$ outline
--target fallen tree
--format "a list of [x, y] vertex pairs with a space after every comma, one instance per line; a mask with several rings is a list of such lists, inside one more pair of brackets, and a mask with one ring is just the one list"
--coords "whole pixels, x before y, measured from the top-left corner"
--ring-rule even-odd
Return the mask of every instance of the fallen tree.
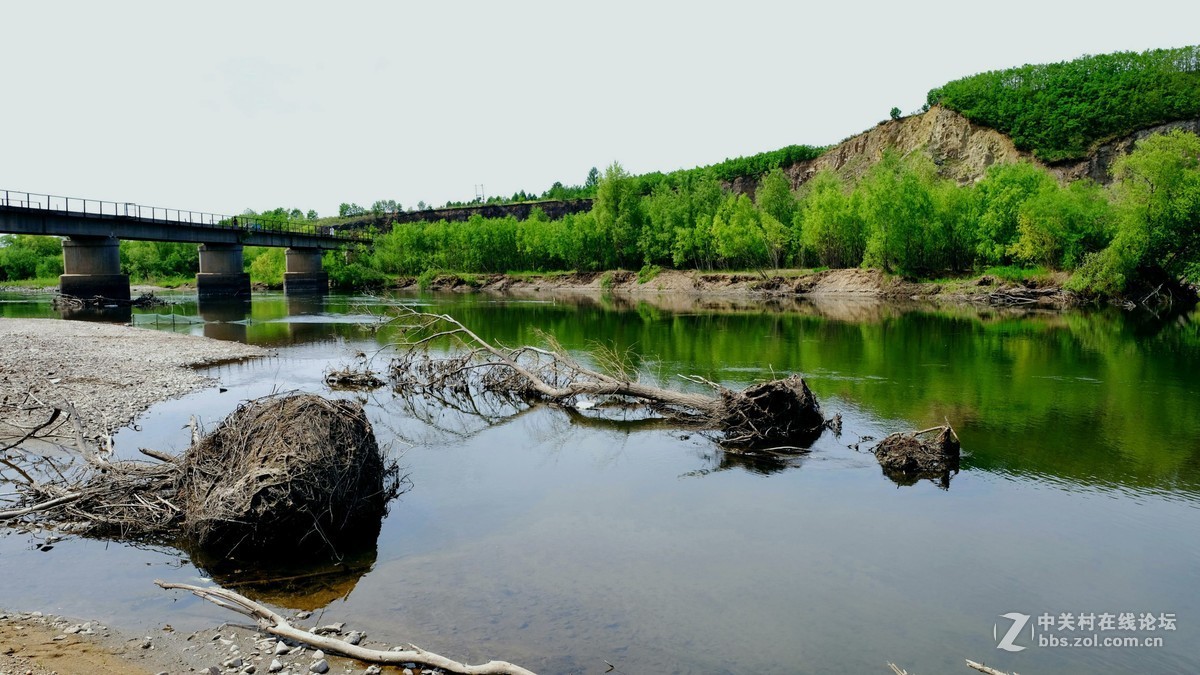
[[[679, 376], [683, 379], [702, 386], [715, 394], [677, 391], [641, 382], [620, 356], [607, 352], [597, 353], [598, 369], [583, 365], [547, 335], [547, 347], [526, 346], [507, 348], [493, 345], [451, 316], [410, 311], [402, 317], [414, 321], [405, 328], [407, 339], [398, 345], [402, 350], [389, 367], [391, 381], [398, 392], [460, 401], [460, 408], [477, 409], [476, 394], [494, 396], [509, 402], [550, 403], [578, 410], [602, 407], [606, 405], [639, 406], [676, 423], [716, 432], [721, 443], [729, 448], [804, 451], [822, 433], [826, 423], [816, 398], [801, 377], [793, 375], [735, 391], [697, 376]], [[449, 353], [435, 353], [431, 347], [444, 338], [453, 342]]]

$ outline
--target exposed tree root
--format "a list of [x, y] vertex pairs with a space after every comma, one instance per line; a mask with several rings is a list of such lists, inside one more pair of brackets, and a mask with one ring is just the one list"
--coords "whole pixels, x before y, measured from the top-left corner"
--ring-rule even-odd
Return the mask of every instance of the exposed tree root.
[[959, 470], [961, 449], [958, 437], [950, 425], [940, 426], [909, 433], [894, 433], [881, 440], [872, 450], [886, 475], [899, 485], [910, 485], [922, 479], [932, 479], [948, 488], [950, 476]]
[[157, 580], [156, 584], [162, 588], [186, 590], [217, 605], [253, 619], [261, 629], [270, 634], [299, 643], [303, 643], [322, 650], [367, 662], [383, 665], [398, 665], [406, 663], [416, 663], [466, 675], [533, 675], [532, 671], [504, 661], [492, 661], [478, 665], [468, 665], [411, 645], [400, 651], [377, 650], [355, 645], [335, 637], [320, 635], [291, 626], [285, 618], [266, 607], [234, 592], [218, 588], [204, 588], [186, 584], [173, 583]]
[[[209, 435], [193, 434], [193, 445], [181, 458], [150, 450], [141, 451], [159, 462], [109, 460], [110, 449], [94, 450], [76, 431], [82, 459], [70, 452], [47, 455], [6, 447], [0, 458], [0, 479], [16, 488], [16, 496], [0, 514], [0, 521], [36, 524], [87, 536], [182, 546], [216, 557], [265, 558], [330, 547], [335, 554], [375, 538], [389, 500], [398, 493], [403, 482], [394, 462], [385, 462], [361, 406], [350, 401], [331, 401], [315, 395], [279, 395], [246, 402]], [[32, 411], [50, 415], [23, 436], [39, 438], [53, 422], [76, 417], [67, 405], [65, 411]]]
[[367, 368], [357, 369], [347, 366], [341, 369], [331, 369], [325, 372], [324, 379], [325, 385], [334, 390], [347, 390], [352, 391], [373, 390], [384, 386], [385, 382], [379, 378], [375, 372]]
[[[620, 401], [645, 408], [676, 423], [719, 432], [723, 446], [751, 449], [767, 447], [804, 450], [818, 437], [826, 425], [818, 403], [802, 378], [796, 375], [735, 391], [695, 376], [680, 376], [714, 390], [715, 395], [670, 390], [639, 381], [620, 355], [601, 353], [595, 356], [601, 368], [585, 367], [547, 336], [547, 348], [528, 346], [505, 348], [492, 345], [451, 316], [411, 312], [403, 317], [417, 322], [407, 329], [411, 339], [399, 345], [406, 348], [390, 365], [390, 378], [399, 392], [459, 400], [462, 408], [476, 408], [476, 394], [495, 396], [507, 402], [546, 402], [577, 409], [597, 408], [598, 402]], [[459, 348], [448, 355], [434, 356], [427, 347], [441, 338], [455, 339]]]

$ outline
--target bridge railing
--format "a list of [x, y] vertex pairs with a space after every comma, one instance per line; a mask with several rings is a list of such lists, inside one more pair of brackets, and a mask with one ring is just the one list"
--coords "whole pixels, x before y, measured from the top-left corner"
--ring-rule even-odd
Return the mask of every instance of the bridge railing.
[[127, 202], [119, 202], [4, 190], [0, 192], [0, 206], [41, 210], [82, 216], [127, 218], [158, 223], [172, 223], [209, 228], [237, 229], [249, 232], [303, 234], [343, 240], [349, 242], [366, 241], [356, 233], [339, 232], [336, 228], [291, 220], [250, 215], [227, 215], [204, 212], [148, 206]]

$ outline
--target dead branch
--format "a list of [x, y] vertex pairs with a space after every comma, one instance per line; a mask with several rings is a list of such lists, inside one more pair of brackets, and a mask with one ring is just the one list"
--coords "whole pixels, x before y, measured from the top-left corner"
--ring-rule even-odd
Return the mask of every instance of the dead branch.
[[33, 513], [45, 511], [80, 499], [83, 495], [79, 493], [72, 493], [62, 496], [50, 499], [40, 503], [25, 507], [14, 509], [0, 511], [0, 520], [9, 520], [29, 515]]
[[255, 620], [261, 629], [272, 635], [365, 662], [383, 665], [398, 665], [406, 663], [417, 663], [466, 675], [533, 675], [532, 671], [504, 661], [492, 661], [478, 665], [468, 665], [422, 649], [411, 644], [403, 651], [384, 651], [358, 646], [334, 637], [319, 635], [291, 626], [285, 618], [267, 607], [232, 591], [214, 587], [208, 588], [156, 580], [156, 584], [161, 588], [186, 590], [201, 598]]
[[[60, 417], [63, 411], [59, 408], [55, 407], [51, 411], [47, 420], [36, 425], [31, 428], [24, 430], [25, 432], [20, 438], [7, 444], [0, 448], [0, 452], [5, 452], [11, 449], [15, 449], [27, 441], [36, 437], [39, 433], [53, 425]], [[16, 408], [26, 411], [33, 410], [30, 408]]]
[[[497, 397], [501, 402], [550, 403], [578, 410], [596, 407], [596, 400], [619, 400], [639, 405], [675, 423], [719, 431], [724, 445], [740, 448], [807, 446], [822, 432], [824, 419], [817, 401], [801, 377], [795, 375], [734, 391], [694, 375], [683, 379], [715, 389], [716, 395], [671, 390], [641, 382], [630, 371], [627, 358], [608, 351], [597, 360], [610, 365], [608, 369], [586, 367], [546, 335], [549, 348], [529, 346], [506, 348], [491, 344], [451, 316], [415, 312], [406, 308], [405, 318], [416, 321], [405, 328], [411, 338], [397, 345], [402, 349], [389, 368], [394, 387], [404, 395], [433, 395], [470, 400], [481, 394]], [[433, 354], [432, 344], [450, 339], [455, 346], [447, 353]]]
[[[1008, 675], [1010, 674], [973, 661], [969, 659], [966, 659], [966, 663], [968, 667], [981, 672], [986, 673], [989, 675]], [[1015, 672], [1010, 675], [1019, 675]]]

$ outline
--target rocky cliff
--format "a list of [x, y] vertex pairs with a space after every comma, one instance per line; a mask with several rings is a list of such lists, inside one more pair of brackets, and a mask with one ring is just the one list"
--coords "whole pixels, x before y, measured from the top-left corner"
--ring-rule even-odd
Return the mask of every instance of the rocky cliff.
[[[818, 158], [794, 164], [784, 169], [791, 180], [793, 188], [797, 188], [822, 169], [832, 169], [848, 179], [858, 178], [881, 159], [885, 150], [892, 149], [904, 155], [919, 151], [928, 154], [938, 167], [941, 174], [964, 184], [979, 180], [991, 165], [1026, 160], [1047, 168], [1063, 180], [1075, 180], [1087, 177], [1102, 183], [1109, 182], [1109, 167], [1116, 158], [1130, 151], [1136, 141], [1155, 133], [1178, 128], [1200, 133], [1200, 120], [1179, 121], [1156, 126], [1099, 146], [1086, 158], [1047, 165], [1026, 152], [1018, 150], [1006, 135], [990, 127], [974, 124], [955, 111], [936, 106], [925, 113], [879, 123], [873, 128], [840, 143]], [[752, 195], [757, 187], [758, 177], [746, 177], [733, 180], [730, 186], [735, 191]]]

